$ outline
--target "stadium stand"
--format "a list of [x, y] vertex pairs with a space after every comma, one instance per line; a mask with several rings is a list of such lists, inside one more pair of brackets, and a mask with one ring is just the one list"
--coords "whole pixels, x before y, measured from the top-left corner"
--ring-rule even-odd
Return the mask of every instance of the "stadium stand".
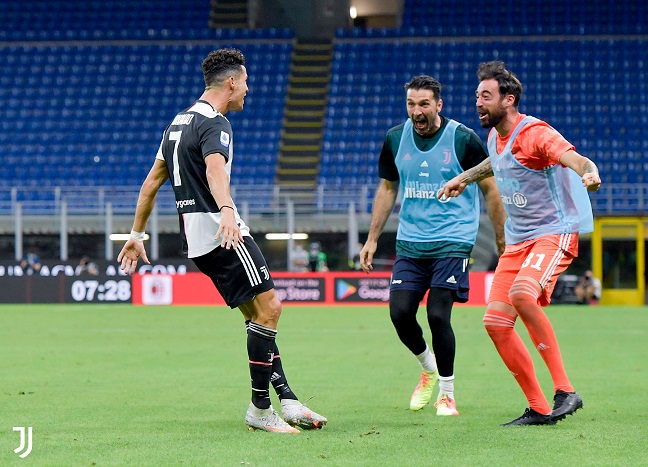
[[[242, 183], [270, 185], [274, 182], [279, 139], [294, 32], [289, 28], [246, 29], [208, 28], [210, 0], [166, 1], [155, 0], [49, 1], [4, 1], [0, 14], [0, 59], [4, 65], [0, 70], [0, 93], [2, 128], [0, 142], [4, 149], [1, 188], [16, 186], [39, 187], [65, 187], [139, 185], [147, 172], [165, 126], [177, 111], [189, 105], [203, 90], [200, 62], [219, 40], [218, 46], [234, 45], [242, 50], [248, 59], [250, 93], [246, 99], [246, 116], [228, 114], [237, 132], [236, 148], [238, 153], [254, 155], [255, 159], [241, 158], [235, 168], [246, 175], [234, 178]], [[54, 191], [43, 193], [20, 189], [17, 201], [56, 198]]]
[[[0, 59], [5, 65], [0, 70], [1, 131], [0, 140], [4, 151], [1, 186], [64, 187], [139, 185], [149, 169], [165, 126], [175, 113], [191, 104], [204, 88], [199, 62], [214, 48], [213, 44], [169, 42], [117, 45], [110, 43], [70, 43], [50, 45], [24, 43], [0, 47]], [[241, 114], [227, 114], [235, 129], [237, 153], [254, 156], [240, 158], [235, 167], [240, 174], [233, 183], [273, 185], [274, 179], [292, 43], [290, 38], [249, 42], [233, 43], [247, 55], [250, 78], [244, 119]], [[37, 201], [33, 197], [55, 197], [51, 189], [46, 196], [35, 190], [20, 190], [17, 201]]]
[[403, 12], [402, 24], [401, 28], [355, 28], [338, 31], [338, 37], [351, 37], [355, 38], [372, 37], [410, 37], [499, 36], [612, 35], [635, 35], [648, 33], [648, 3], [641, 1], [626, 1], [604, 0], [593, 2], [585, 0], [564, 1], [560, 0], [529, 0], [522, 2], [514, 0], [505, 0], [487, 5], [469, 0], [444, 1], [434, 0], [405, 0]]
[[[175, 112], [189, 105], [203, 88], [198, 62], [215, 46], [236, 45], [248, 56], [250, 90], [244, 113], [228, 115], [236, 130], [236, 153], [246, 154], [235, 163], [235, 184], [264, 186], [271, 191], [274, 184], [294, 34], [291, 29], [209, 29], [209, 0], [172, 1], [144, 0], [135, 3], [127, 0], [85, 1], [76, 0], [36, 1], [6, 0], [0, 12], [0, 109], [3, 162], [0, 168], [0, 205], [12, 200], [37, 202], [57, 199], [69, 190], [102, 185], [108, 198], [116, 186], [138, 186], [149, 167], [163, 129]], [[354, 199], [362, 186], [370, 199], [377, 181], [376, 159], [386, 130], [406, 118], [402, 86], [413, 74], [428, 73], [438, 77], [444, 86], [444, 113], [480, 131], [474, 111], [475, 70], [480, 61], [504, 59], [526, 85], [521, 109], [548, 121], [601, 166], [605, 189], [592, 197], [598, 212], [645, 212], [648, 193], [647, 85], [648, 42], [646, 2], [534, 1], [518, 3], [508, 0], [484, 7], [467, 0], [445, 5], [429, 0], [406, 0], [402, 28], [338, 30], [335, 44], [319, 176], [319, 191], [332, 189]], [[347, 199], [340, 196], [319, 207], [343, 209]], [[10, 193], [14, 186], [33, 188]]]
[[641, 147], [644, 143], [644, 129], [648, 121], [648, 85], [645, 60], [648, 40], [538, 40], [533, 42], [488, 40], [478, 42], [419, 40], [400, 38], [364, 42], [340, 40], [336, 45], [320, 180], [326, 184], [349, 184], [376, 183], [375, 160], [386, 131], [406, 118], [403, 84], [416, 74], [430, 74], [438, 78], [444, 86], [444, 114], [463, 122], [485, 136], [479, 125], [474, 108], [473, 94], [477, 83], [476, 70], [478, 63], [494, 59], [503, 59], [526, 85], [521, 107], [523, 111], [547, 120], [586, 154], [601, 162], [604, 182], [637, 183], [644, 182]]
[[569, 139], [579, 151], [595, 160], [601, 168], [604, 185], [600, 193], [592, 196], [595, 211], [606, 214], [644, 212], [648, 201], [646, 135], [648, 39], [648, 9], [645, 2], [530, 1], [521, 3], [508, 0], [487, 6], [466, 0], [449, 3], [427, 0], [406, 0], [401, 28], [338, 29], [319, 184], [338, 186], [377, 182], [375, 162], [386, 131], [407, 118], [403, 97], [403, 84], [416, 74], [432, 74], [444, 85], [444, 114], [474, 128], [484, 139], [487, 133], [478, 126], [472, 95], [477, 84], [476, 71], [479, 62], [498, 59], [505, 61], [520, 77], [525, 86], [521, 110], [548, 121]]
[[210, 40], [269, 39], [292, 38], [294, 34], [289, 28], [245, 29], [224, 28], [214, 29], [209, 28], [210, 0], [185, 0], [181, 1], [161, 0], [55, 0], [51, 1], [33, 0], [23, 1], [5, 0], [0, 11], [0, 41], [71, 41], [140, 40]]

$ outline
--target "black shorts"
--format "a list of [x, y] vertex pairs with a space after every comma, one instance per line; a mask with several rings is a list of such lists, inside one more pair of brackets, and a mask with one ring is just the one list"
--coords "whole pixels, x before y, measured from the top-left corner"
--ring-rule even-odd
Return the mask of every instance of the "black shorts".
[[392, 272], [390, 290], [406, 290], [419, 291], [421, 298], [429, 288], [444, 288], [452, 291], [455, 302], [464, 303], [468, 300], [469, 290], [468, 258], [411, 258], [397, 255]]
[[210, 278], [225, 301], [232, 309], [253, 300], [256, 295], [274, 288], [274, 283], [272, 279], [265, 259], [258, 246], [250, 236], [244, 236], [244, 243], [240, 243], [236, 249], [227, 249], [219, 247], [204, 255], [192, 259], [201, 272]]

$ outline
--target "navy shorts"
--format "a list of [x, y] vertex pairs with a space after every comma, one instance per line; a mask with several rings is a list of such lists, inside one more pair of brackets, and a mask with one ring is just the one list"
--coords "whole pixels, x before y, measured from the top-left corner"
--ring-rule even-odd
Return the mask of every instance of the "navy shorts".
[[244, 243], [240, 243], [236, 249], [227, 249], [219, 247], [204, 255], [192, 259], [202, 273], [210, 278], [229, 307], [235, 308], [254, 299], [256, 295], [274, 288], [274, 283], [263, 255], [251, 236], [244, 236]]
[[431, 288], [442, 288], [452, 290], [455, 302], [464, 303], [468, 300], [469, 290], [468, 258], [411, 258], [397, 255], [393, 269], [390, 285], [390, 291], [401, 290], [419, 291], [422, 297]]

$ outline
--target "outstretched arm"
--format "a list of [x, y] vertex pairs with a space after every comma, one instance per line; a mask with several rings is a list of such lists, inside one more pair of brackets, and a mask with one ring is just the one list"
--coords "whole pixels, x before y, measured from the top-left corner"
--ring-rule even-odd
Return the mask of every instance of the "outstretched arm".
[[569, 150], [560, 157], [561, 164], [572, 169], [582, 178], [583, 186], [589, 191], [594, 192], [598, 190], [601, 184], [601, 181], [598, 169], [594, 162], [573, 150]]
[[506, 214], [495, 179], [491, 177], [481, 180], [478, 184], [484, 196], [486, 204], [486, 208], [490, 219], [494, 229], [496, 244], [499, 256], [501, 256], [505, 248], [505, 242], [504, 225], [506, 218]]
[[138, 258], [141, 257], [145, 263], [150, 264], [143, 243], [143, 234], [149, 217], [153, 209], [158, 191], [168, 178], [168, 174], [165, 161], [157, 159], [153, 165], [141, 187], [138, 199], [132, 230], [131, 237], [125, 244], [118, 256], [117, 261], [121, 263], [120, 269], [132, 275], [135, 271], [137, 266]]
[[383, 179], [380, 184], [374, 198], [372, 213], [372, 218], [368, 237], [360, 253], [360, 264], [363, 270], [368, 273], [373, 269], [372, 260], [377, 248], [377, 242], [394, 207], [398, 192], [399, 182]]
[[443, 188], [440, 189], [437, 195], [438, 198], [443, 199], [447, 197], [457, 197], [463, 192], [468, 184], [481, 181], [489, 177], [494, 176], [490, 159], [489, 157], [478, 165], [458, 175], [446, 183]]

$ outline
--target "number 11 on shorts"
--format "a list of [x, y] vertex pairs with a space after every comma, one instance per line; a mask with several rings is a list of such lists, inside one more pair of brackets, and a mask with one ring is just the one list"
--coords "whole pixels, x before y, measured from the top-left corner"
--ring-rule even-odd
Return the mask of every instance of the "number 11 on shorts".
[[[530, 267], [539, 271], [541, 270], [541, 265], [546, 255], [544, 254], [536, 254], [532, 252], [527, 257], [523, 263], [521, 267], [522, 268], [524, 268], [530, 265]], [[535, 256], [535, 260], [534, 264], [531, 264], [534, 259]]]

